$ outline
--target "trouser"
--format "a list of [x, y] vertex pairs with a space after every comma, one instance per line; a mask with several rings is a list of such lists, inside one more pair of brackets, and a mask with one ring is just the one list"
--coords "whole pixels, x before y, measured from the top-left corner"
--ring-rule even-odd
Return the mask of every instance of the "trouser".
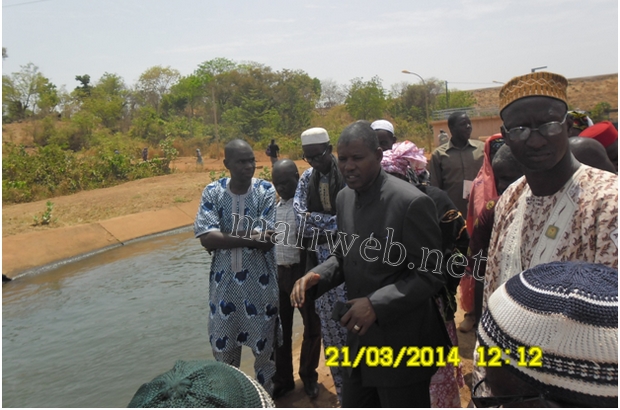
[[[347, 328], [340, 325], [339, 321], [332, 319], [332, 312], [334, 304], [338, 301], [344, 303], [348, 302], [346, 285], [344, 283], [328, 291], [315, 300], [314, 305], [321, 322], [321, 328], [322, 340], [324, 349], [331, 346], [337, 347], [339, 352], [346, 345], [347, 337]], [[307, 272], [317, 265], [328, 259], [330, 255], [329, 247], [327, 243], [322, 244], [320, 239], [316, 252], [308, 250], [310, 246], [308, 242], [310, 238], [305, 238], [303, 243], [307, 250], [301, 253], [301, 263]], [[329, 367], [339, 401], [342, 403], [342, 375], [343, 371], [342, 367], [333, 366]]]
[[[280, 308], [280, 318], [282, 326], [284, 344], [276, 349], [276, 373], [273, 379], [274, 385], [287, 386], [294, 385], [292, 357], [292, 334], [294, 309], [291, 305], [290, 298], [294, 283], [304, 274], [300, 264], [294, 264], [289, 266], [278, 266], [278, 277]], [[300, 356], [299, 376], [304, 383], [318, 381], [318, 374], [316, 370], [320, 359], [321, 331], [320, 319], [316, 313], [312, 300], [306, 294], [306, 302], [299, 310], [301, 314], [304, 326], [304, 330]]]
[[481, 319], [482, 313], [482, 305], [484, 289], [484, 282], [481, 280], [476, 280], [475, 286], [474, 299], [474, 310], [476, 318], [476, 324]]
[[390, 407], [394, 408], [407, 407], [419, 407], [430, 408], [430, 393], [429, 395], [430, 378], [424, 381], [404, 386], [392, 387], [364, 387], [362, 384], [360, 368], [352, 369], [350, 376], [347, 371], [343, 372], [342, 408], [365, 408]]
[[[273, 395], [273, 390], [274, 388], [272, 378], [275, 373], [275, 363], [271, 357], [273, 352], [273, 347], [266, 346], [264, 350], [259, 353], [252, 349], [255, 358], [254, 367], [256, 380], [261, 384], [270, 395]], [[214, 358], [220, 362], [226, 363], [238, 368], [240, 367], [241, 356], [242, 350], [242, 346], [237, 346], [232, 349], [226, 351], [220, 352], [213, 351]]]

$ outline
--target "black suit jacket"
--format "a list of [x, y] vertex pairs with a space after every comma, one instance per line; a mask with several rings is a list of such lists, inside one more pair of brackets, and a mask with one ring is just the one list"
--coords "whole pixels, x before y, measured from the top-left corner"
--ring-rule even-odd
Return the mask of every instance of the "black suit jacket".
[[[412, 185], [388, 174], [381, 170], [371, 187], [361, 194], [347, 187], [340, 191], [337, 198], [337, 221], [340, 240], [346, 239], [346, 246], [351, 245], [348, 251], [343, 251], [342, 245], [338, 246], [330, 258], [312, 270], [322, 275], [316, 290], [317, 296], [346, 281], [349, 299], [368, 297], [377, 316], [377, 321], [363, 337], [349, 331], [347, 342], [352, 362], [361, 346], [392, 347], [395, 360], [402, 347], [448, 347], [451, 343], [433, 297], [442, 287], [444, 282], [437, 260], [441, 254], [441, 234], [433, 201]], [[403, 386], [430, 378], [436, 370], [435, 366], [425, 367], [407, 367], [410, 356], [406, 354], [398, 367], [368, 367], [363, 359], [360, 365], [363, 386]], [[396, 242], [402, 244], [406, 250], [401, 257], [401, 248]]]

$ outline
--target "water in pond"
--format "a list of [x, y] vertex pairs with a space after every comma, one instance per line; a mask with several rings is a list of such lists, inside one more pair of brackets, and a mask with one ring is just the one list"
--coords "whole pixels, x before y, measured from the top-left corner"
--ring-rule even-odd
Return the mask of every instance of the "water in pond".
[[[3, 285], [2, 338], [2, 403], [4, 407], [126, 407], [141, 384], [172, 368], [176, 360], [212, 359], [212, 354], [207, 335], [208, 305], [208, 273], [210, 258], [191, 233], [187, 232], [144, 241], [117, 248], [45, 273], [21, 278]], [[244, 348], [241, 369], [253, 376], [253, 355]]]

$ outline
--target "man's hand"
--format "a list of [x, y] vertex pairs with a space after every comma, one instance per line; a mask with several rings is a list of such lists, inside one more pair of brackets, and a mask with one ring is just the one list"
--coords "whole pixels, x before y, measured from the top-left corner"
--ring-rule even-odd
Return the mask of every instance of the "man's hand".
[[371, 303], [367, 297], [351, 299], [347, 302], [351, 307], [348, 311], [342, 318], [340, 321], [341, 325], [347, 327], [347, 329], [361, 336], [365, 334], [368, 330], [375, 322], [377, 318]]
[[268, 251], [272, 249], [274, 245], [271, 241], [271, 235], [275, 232], [271, 231], [266, 231], [259, 233], [252, 233], [250, 237], [252, 239], [254, 248], [265, 251]]
[[305, 294], [308, 289], [314, 286], [318, 283], [320, 279], [320, 274], [310, 271], [305, 275], [295, 282], [290, 298], [292, 307], [301, 308], [305, 301]]

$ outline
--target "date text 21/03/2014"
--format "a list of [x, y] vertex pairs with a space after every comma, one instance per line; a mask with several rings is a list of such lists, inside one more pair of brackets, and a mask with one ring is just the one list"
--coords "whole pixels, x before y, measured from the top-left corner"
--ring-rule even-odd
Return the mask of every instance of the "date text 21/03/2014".
[[[447, 349], [442, 346], [436, 347], [426, 346], [422, 347], [412, 346], [405, 346], [396, 351], [391, 346], [361, 346], [353, 358], [351, 357], [349, 347], [345, 346], [341, 348], [334, 346], [328, 346], [326, 350], [326, 365], [332, 367], [357, 367], [363, 362], [369, 367], [397, 367], [404, 363], [408, 367], [443, 367], [449, 364], [457, 367], [461, 361], [457, 345]], [[502, 352], [498, 346], [488, 347], [478, 347], [479, 356], [476, 365], [482, 367], [497, 367], [511, 364], [510, 359], [499, 360]], [[520, 367], [542, 367], [542, 350], [538, 347], [534, 346], [529, 348], [523, 347], [517, 349], [518, 359], [515, 364]]]

